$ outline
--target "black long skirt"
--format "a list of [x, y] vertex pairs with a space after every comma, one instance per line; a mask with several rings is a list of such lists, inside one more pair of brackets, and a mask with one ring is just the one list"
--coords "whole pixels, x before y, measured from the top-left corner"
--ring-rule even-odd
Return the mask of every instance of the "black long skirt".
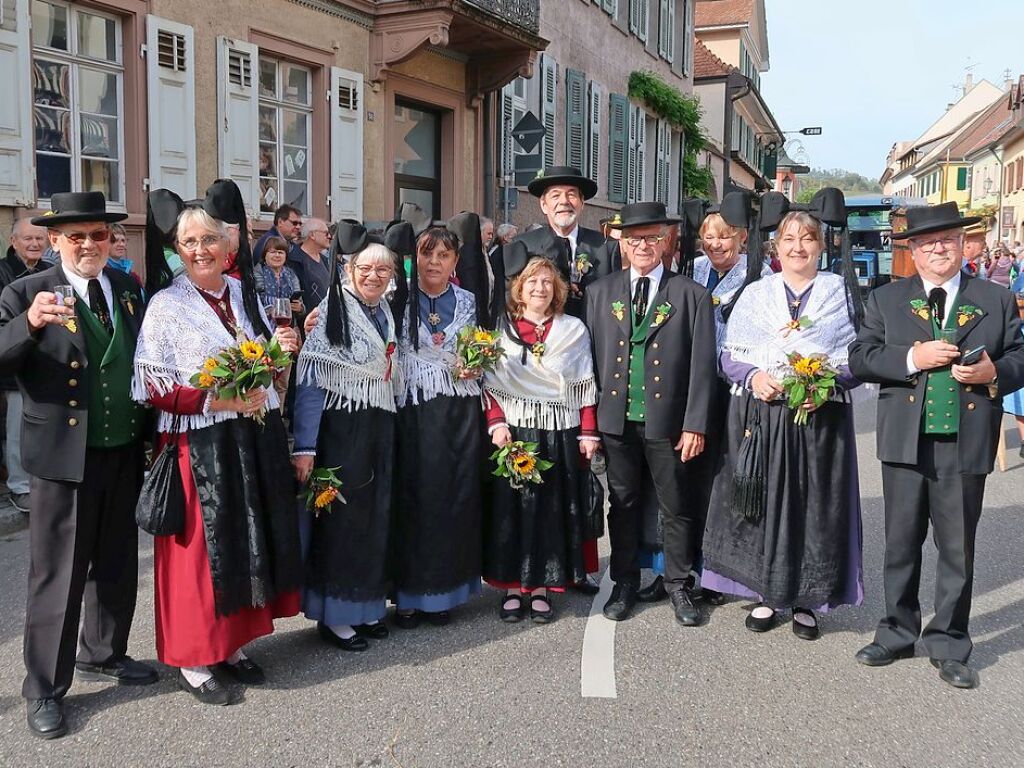
[[[740, 584], [775, 609], [796, 606], [817, 608], [857, 602], [861, 597], [860, 574], [861, 524], [852, 405], [831, 401], [812, 414], [806, 427], [793, 424], [794, 413], [781, 402], [765, 403], [745, 392], [732, 399], [729, 415], [727, 452], [713, 489], [703, 546], [705, 572], [711, 571], [709, 586], [715, 590], [715, 575]], [[759, 522], [749, 522], [733, 506], [733, 477], [736, 458], [746, 429], [754, 424], [758, 417], [763, 428], [765, 473], [767, 489], [765, 511]]]
[[563, 430], [545, 430], [511, 427], [512, 439], [538, 443], [538, 457], [554, 462], [554, 466], [543, 473], [543, 484], [530, 484], [520, 490], [512, 489], [505, 478], [493, 478], [488, 508], [484, 516], [484, 578], [494, 586], [531, 588], [564, 587], [583, 580], [587, 575], [582, 542], [600, 537], [603, 527], [603, 493], [597, 479], [585, 464], [579, 451], [579, 428]]
[[264, 426], [249, 418], [235, 418], [188, 432], [188, 445], [192, 471], [202, 515], [217, 615], [226, 616], [244, 608], [267, 605], [283, 594], [300, 588], [302, 575], [298, 524], [294, 514], [295, 484], [288, 453], [287, 437], [280, 414], [273, 410], [266, 414]]
[[337, 473], [342, 483], [341, 492], [347, 503], [333, 505], [330, 511], [322, 513], [312, 520], [306, 564], [306, 587], [321, 595], [353, 602], [365, 602], [384, 598], [390, 590], [388, 567], [388, 544], [391, 527], [391, 495], [394, 458], [394, 414], [378, 408], [366, 408], [352, 412], [329, 408], [322, 413], [317, 443], [316, 467], [340, 467]]
[[481, 482], [483, 415], [478, 397], [439, 396], [420, 404], [407, 406], [399, 410], [395, 480], [393, 568], [395, 587], [398, 591], [419, 595], [435, 595], [449, 592], [481, 576]]

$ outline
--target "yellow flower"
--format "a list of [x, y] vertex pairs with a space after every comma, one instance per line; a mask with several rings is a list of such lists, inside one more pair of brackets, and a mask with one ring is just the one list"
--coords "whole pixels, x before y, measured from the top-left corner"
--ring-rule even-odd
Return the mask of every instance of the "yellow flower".
[[316, 509], [322, 509], [328, 506], [336, 499], [338, 492], [334, 487], [328, 487], [319, 493], [315, 498], [314, 505]]
[[479, 330], [475, 332], [474, 339], [477, 343], [490, 344], [492, 341], [492, 336], [488, 331], [484, 330]]
[[799, 374], [805, 376], [813, 376], [819, 373], [823, 365], [820, 360], [809, 358], [802, 358], [794, 364], [794, 370]]
[[203, 367], [205, 371], [210, 372], [214, 370], [218, 365], [217, 361], [211, 357], [204, 361]]
[[264, 355], [264, 347], [256, 341], [243, 341], [240, 346], [240, 351], [244, 359], [252, 361], [252, 360], [256, 360]]
[[200, 373], [198, 380], [199, 387], [204, 389], [212, 387], [215, 382], [215, 378], [207, 373]]
[[534, 457], [527, 453], [520, 453], [513, 458], [513, 465], [517, 473], [521, 475], [531, 475], [536, 465], [536, 461]]

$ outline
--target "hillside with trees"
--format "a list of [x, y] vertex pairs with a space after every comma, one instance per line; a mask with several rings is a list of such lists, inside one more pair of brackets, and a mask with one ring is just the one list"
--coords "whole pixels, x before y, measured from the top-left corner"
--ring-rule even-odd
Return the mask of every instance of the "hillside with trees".
[[812, 169], [811, 173], [799, 175], [799, 183], [797, 201], [803, 203], [807, 203], [820, 188], [828, 186], [836, 187], [845, 193], [851, 195], [881, 193], [881, 186], [874, 180], [857, 173], [843, 169]]

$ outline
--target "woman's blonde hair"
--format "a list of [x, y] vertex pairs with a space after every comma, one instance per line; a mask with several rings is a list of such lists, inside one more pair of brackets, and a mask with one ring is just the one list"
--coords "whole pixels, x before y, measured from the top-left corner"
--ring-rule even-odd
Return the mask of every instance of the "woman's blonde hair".
[[196, 207], [187, 207], [179, 216], [175, 232], [176, 240], [181, 238], [185, 230], [193, 224], [197, 224], [205, 230], [226, 239], [228, 235], [226, 226], [224, 222], [215, 218], [202, 208]]
[[508, 312], [513, 319], [521, 319], [525, 308], [525, 301], [523, 297], [523, 289], [526, 281], [545, 270], [549, 271], [553, 277], [553, 295], [550, 306], [551, 311], [555, 316], [563, 313], [568, 294], [568, 285], [554, 264], [548, 259], [544, 257], [532, 257], [523, 270], [514, 278], [509, 289]]
[[776, 233], [776, 237], [780, 237], [790, 225], [795, 224], [798, 226], [798, 233], [806, 232], [812, 234], [817, 242], [825, 246], [825, 238], [821, 222], [805, 211], [791, 211], [782, 220], [779, 225]]
[[731, 237], [739, 239], [742, 244], [747, 240], [747, 233], [746, 229], [733, 226], [727, 223], [720, 213], [715, 213], [710, 213], [704, 220], [699, 230], [699, 236], [702, 240], [709, 233], [717, 234], [720, 237]]

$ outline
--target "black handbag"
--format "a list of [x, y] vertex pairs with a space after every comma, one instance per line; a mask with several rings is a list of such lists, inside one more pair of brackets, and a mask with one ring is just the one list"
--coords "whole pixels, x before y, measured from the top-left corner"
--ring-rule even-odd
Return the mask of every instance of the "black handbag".
[[153, 463], [142, 487], [135, 512], [136, 522], [140, 529], [154, 536], [171, 536], [183, 532], [185, 517], [185, 500], [179, 463], [180, 447], [177, 440], [179, 423], [176, 416], [172, 424], [171, 433], [174, 439], [163, 447]]
[[763, 515], [766, 499], [766, 483], [764, 461], [764, 439], [759, 411], [755, 407], [752, 420], [744, 431], [744, 436], [738, 452], [734, 468], [733, 485], [733, 506], [747, 521], [754, 524], [759, 523]]

